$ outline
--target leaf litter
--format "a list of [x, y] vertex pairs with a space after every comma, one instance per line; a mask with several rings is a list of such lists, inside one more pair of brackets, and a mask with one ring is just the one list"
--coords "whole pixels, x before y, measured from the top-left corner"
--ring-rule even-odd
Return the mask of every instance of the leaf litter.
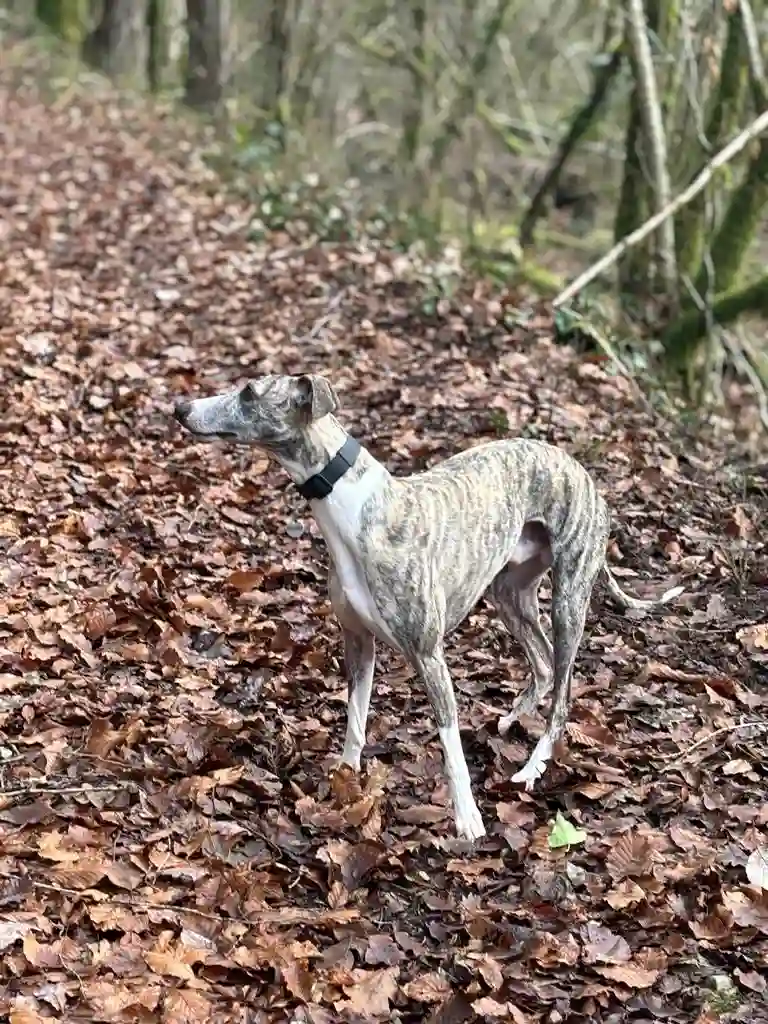
[[[768, 956], [765, 595], [767, 582], [765, 481], [730, 469], [732, 450], [712, 424], [694, 440], [651, 415], [627, 382], [553, 342], [549, 312], [539, 307], [522, 328], [514, 310], [526, 297], [465, 281], [452, 298], [424, 305], [424, 278], [401, 252], [362, 241], [326, 244], [285, 231], [254, 241], [247, 201], [227, 193], [200, 157], [199, 130], [94, 87], [46, 104], [30, 59], [10, 61], [2, 73], [4, 158], [0, 166], [0, 375], [3, 385], [0, 484], [0, 865], [1, 1013], [12, 1021], [471, 1021], [710, 1021], [728, 993], [728, 1020], [765, 1020], [765, 969]], [[171, 400], [266, 372], [328, 372], [340, 391], [345, 424], [397, 473], [422, 468], [460, 448], [510, 432], [560, 443], [590, 467], [616, 512], [610, 558], [626, 585], [642, 594], [674, 576], [687, 595], [653, 617], [620, 616], [596, 596], [578, 660], [571, 722], [549, 773], [533, 794], [519, 793], [509, 780], [544, 725], [538, 714], [501, 739], [495, 725], [527, 678], [519, 652], [480, 605], [448, 645], [468, 759], [489, 835], [470, 852], [455, 840], [435, 729], [424, 694], [396, 656], [381, 650], [363, 775], [336, 768], [344, 731], [345, 693], [339, 639], [324, 585], [326, 555], [305, 508], [275, 468], [249, 451], [191, 446], [170, 421]]]

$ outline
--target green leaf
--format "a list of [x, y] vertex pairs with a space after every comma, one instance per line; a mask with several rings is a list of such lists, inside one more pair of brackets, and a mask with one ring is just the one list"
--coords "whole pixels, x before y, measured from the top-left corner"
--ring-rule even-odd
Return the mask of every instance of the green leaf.
[[568, 847], [586, 842], [587, 834], [585, 830], [576, 827], [571, 823], [558, 811], [554, 820], [551, 824], [551, 828], [548, 838], [548, 844], [550, 849], [555, 849], [563, 847]]

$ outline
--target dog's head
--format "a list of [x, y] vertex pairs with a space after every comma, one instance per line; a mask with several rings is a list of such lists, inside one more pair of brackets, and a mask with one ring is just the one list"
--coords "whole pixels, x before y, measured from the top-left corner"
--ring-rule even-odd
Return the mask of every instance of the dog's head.
[[242, 387], [217, 396], [176, 402], [174, 414], [179, 423], [200, 440], [226, 440], [243, 444], [251, 444], [270, 450], [279, 449], [299, 440], [312, 423], [334, 412], [338, 407], [338, 400], [332, 385], [321, 375], [304, 375], [298, 376], [270, 375], [249, 381]]

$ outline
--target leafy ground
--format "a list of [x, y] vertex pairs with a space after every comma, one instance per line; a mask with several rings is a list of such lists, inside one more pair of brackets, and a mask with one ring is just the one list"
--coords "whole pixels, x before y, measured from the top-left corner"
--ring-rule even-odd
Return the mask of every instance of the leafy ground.
[[[0, 163], [0, 547], [0, 889], [1, 1013], [13, 1021], [409, 1021], [611, 1022], [768, 1020], [767, 749], [765, 479], [733, 469], [733, 455], [709, 431], [695, 442], [649, 412], [625, 380], [553, 343], [545, 310], [524, 326], [503, 326], [514, 299], [473, 288], [425, 313], [423, 284], [407, 258], [381, 248], [316, 244], [301, 230], [248, 241], [253, 210], [225, 197], [174, 121], [71, 89], [50, 104], [19, 65], [0, 84], [3, 159]], [[190, 445], [169, 418], [173, 396], [213, 390], [252, 374], [309, 369], [330, 373], [343, 397], [345, 423], [396, 471], [407, 471], [507, 430], [560, 442], [591, 467], [616, 512], [611, 563], [636, 593], [681, 580], [688, 594], [661, 616], [620, 616], [596, 594], [579, 661], [571, 722], [556, 764], [532, 796], [509, 784], [544, 723], [536, 717], [504, 743], [494, 726], [526, 678], [519, 653], [480, 607], [449, 645], [466, 750], [489, 835], [473, 852], [454, 840], [436, 735], [423, 693], [397, 658], [381, 653], [363, 778], [330, 772], [343, 738], [345, 703], [337, 627], [329, 612], [324, 580], [325, 553], [302, 504], [277, 470], [248, 452]], [[550, 823], [558, 812], [587, 835], [572, 847], [550, 848]], [[306, 337], [331, 304], [334, 315]]]

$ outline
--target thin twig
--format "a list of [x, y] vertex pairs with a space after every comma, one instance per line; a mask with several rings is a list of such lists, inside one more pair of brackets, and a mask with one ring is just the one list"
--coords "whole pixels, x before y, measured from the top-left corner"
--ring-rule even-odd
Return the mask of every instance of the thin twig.
[[311, 341], [316, 339], [322, 331], [334, 318], [335, 314], [338, 309], [345, 294], [345, 289], [341, 289], [329, 300], [326, 312], [314, 322], [308, 333], [296, 340], [303, 343]]
[[757, 403], [760, 420], [764, 430], [768, 432], [768, 395], [760, 376], [750, 359], [746, 348], [741, 338], [737, 340], [729, 337], [727, 332], [722, 332], [721, 342], [727, 350], [733, 361], [734, 367], [745, 376], [752, 388]]
[[557, 308], [567, 302], [603, 272], [613, 266], [623, 255], [626, 251], [635, 246], [650, 234], [665, 220], [692, 201], [709, 183], [717, 170], [726, 164], [745, 148], [751, 141], [768, 129], [768, 110], [766, 110], [716, 154], [689, 186], [664, 208], [655, 214], [624, 238], [599, 260], [578, 277], [553, 300], [553, 306]]
[[759, 731], [768, 731], [768, 722], [762, 721], [748, 721], [718, 728], [700, 739], [694, 743], [682, 753], [676, 753], [672, 755], [665, 755], [663, 760], [670, 760], [674, 763], [681, 762], [688, 758], [694, 751], [721, 735], [738, 731], [750, 728], [755, 728]]
[[117, 792], [132, 788], [138, 788], [136, 782], [126, 781], [118, 785], [93, 785], [86, 784], [78, 786], [60, 787], [52, 787], [37, 785], [12, 789], [0, 789], [0, 799], [5, 798], [30, 795], [66, 795], [83, 794], [102, 792]]
[[31, 882], [35, 889], [81, 900], [90, 895], [98, 903], [111, 903], [137, 910], [170, 912], [182, 915], [193, 915], [222, 924], [239, 923], [251, 926], [267, 924], [285, 925], [300, 924], [344, 923], [359, 918], [361, 912], [354, 908], [331, 910], [319, 907], [316, 911], [294, 907], [279, 909], [266, 908], [258, 911], [251, 918], [219, 915], [193, 908], [103, 893], [93, 889], [79, 890], [61, 887], [32, 879]]

